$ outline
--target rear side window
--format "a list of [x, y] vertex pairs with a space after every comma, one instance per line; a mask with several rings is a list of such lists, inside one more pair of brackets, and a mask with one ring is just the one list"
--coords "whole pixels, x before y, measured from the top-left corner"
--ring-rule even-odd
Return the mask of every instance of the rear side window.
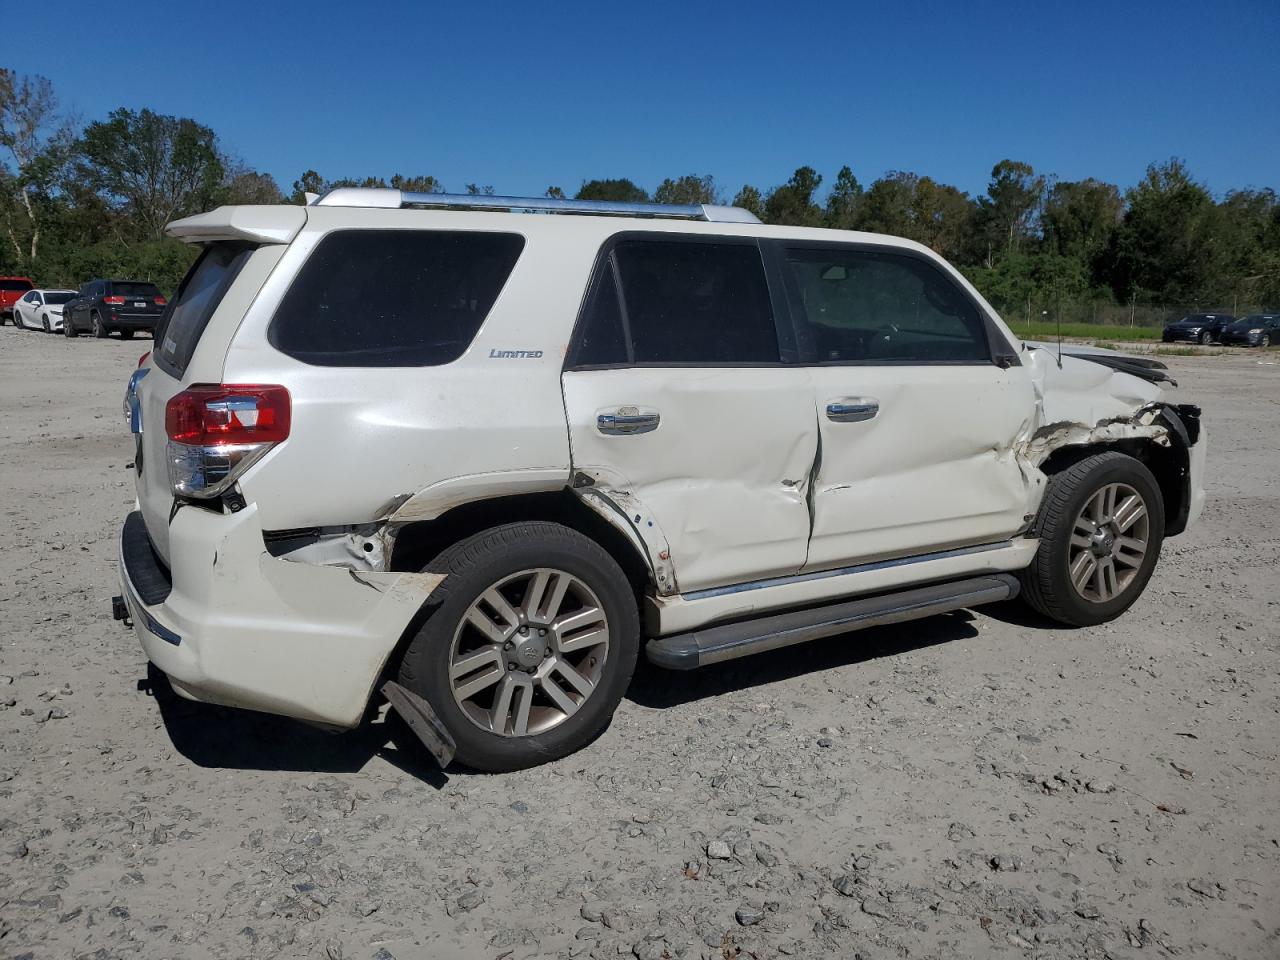
[[983, 319], [975, 303], [933, 264], [916, 257], [848, 248], [824, 247], [816, 248], [790, 248], [785, 252], [789, 293], [811, 355], [819, 362], [906, 363], [989, 363], [991, 358]]
[[371, 367], [444, 365], [457, 359], [466, 351], [499, 295], [523, 248], [524, 238], [515, 234], [446, 231], [346, 230], [325, 235], [300, 270], [274, 316], [267, 336], [272, 345], [287, 355], [313, 365]]
[[157, 362], [172, 375], [181, 377], [213, 313], [253, 250], [252, 246], [236, 243], [215, 243], [208, 246], [188, 271], [155, 334]]
[[128, 298], [155, 298], [163, 295], [153, 283], [128, 281], [112, 281], [109, 285], [111, 294]]
[[34, 287], [31, 282], [26, 280], [7, 278], [0, 278], [0, 290], [9, 291], [26, 291], [30, 290]]
[[618, 241], [602, 265], [578, 333], [573, 365], [648, 364], [743, 364], [780, 362], [779, 344], [760, 251], [755, 243], [636, 239]]

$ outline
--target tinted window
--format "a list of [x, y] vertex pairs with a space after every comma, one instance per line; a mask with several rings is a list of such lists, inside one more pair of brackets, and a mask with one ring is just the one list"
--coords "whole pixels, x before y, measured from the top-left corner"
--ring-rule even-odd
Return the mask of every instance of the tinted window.
[[750, 363], [779, 361], [779, 348], [761, 256], [755, 243], [703, 242], [680, 240], [621, 240], [612, 252], [621, 283], [622, 320], [629, 339], [630, 359], [636, 363]]
[[33, 286], [30, 281], [10, 278], [2, 278], [0, 281], [0, 290], [9, 291], [24, 291], [31, 290]]
[[157, 363], [179, 377], [185, 369], [212, 314], [253, 249], [245, 245], [232, 243], [216, 243], [208, 246], [188, 271], [155, 334]]
[[631, 359], [628, 340], [624, 328], [613, 264], [611, 260], [605, 263], [588, 303], [583, 321], [578, 330], [575, 364], [588, 366], [627, 363]]
[[112, 281], [109, 285], [111, 294], [128, 298], [154, 298], [162, 295], [158, 288], [153, 284], [145, 282], [125, 281]]
[[77, 295], [72, 292], [59, 292], [55, 293], [49, 293], [44, 295], [45, 303], [53, 305], [65, 304]]
[[934, 265], [911, 256], [838, 248], [792, 248], [786, 254], [789, 290], [798, 317], [808, 337], [811, 354], [820, 362], [982, 362], [990, 360], [984, 322], [975, 303]]
[[516, 263], [524, 242], [519, 235], [471, 232], [381, 230], [353, 230], [330, 233], [320, 242], [297, 275], [270, 325], [269, 340], [277, 349], [307, 363], [329, 366], [423, 366], [449, 363], [461, 356], [474, 338]]

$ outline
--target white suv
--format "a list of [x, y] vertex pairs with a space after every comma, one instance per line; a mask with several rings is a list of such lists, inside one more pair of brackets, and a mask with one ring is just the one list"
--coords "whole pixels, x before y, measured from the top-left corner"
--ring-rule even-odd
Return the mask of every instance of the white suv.
[[387, 698], [440, 758], [497, 771], [562, 757], [600, 733], [624, 694], [642, 644], [652, 662], [681, 670], [820, 637], [1023, 595], [1044, 616], [1081, 627], [1113, 619], [1134, 602], [1151, 576], [1163, 538], [1180, 532], [1201, 512], [1205, 439], [1196, 407], [1166, 403], [1162, 365], [1101, 352], [1082, 358], [1020, 342], [960, 273], [923, 246], [889, 236], [763, 225], [743, 210], [339, 189], [303, 206], [227, 207], [170, 224], [168, 234], [204, 247], [157, 330], [157, 346], [132, 377], [125, 405], [136, 438], [137, 508], [124, 522], [117, 618], [131, 620], [148, 656], [183, 696], [350, 729]]

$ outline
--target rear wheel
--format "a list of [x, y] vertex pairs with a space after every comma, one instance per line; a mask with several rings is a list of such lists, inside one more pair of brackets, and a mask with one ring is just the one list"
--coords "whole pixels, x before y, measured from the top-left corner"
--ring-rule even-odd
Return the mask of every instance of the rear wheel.
[[430, 600], [436, 607], [412, 641], [400, 666], [399, 682], [426, 700], [457, 742], [457, 761], [477, 769], [497, 772], [523, 768], [563, 757], [590, 742], [606, 727], [632, 676], [639, 648], [638, 606], [629, 582], [613, 558], [595, 542], [567, 527], [547, 522], [523, 522], [486, 530], [445, 550], [425, 570], [447, 575]]
[[109, 331], [104, 324], [99, 314], [94, 313], [92, 317], [92, 333], [95, 338], [107, 338], [109, 335]]
[[1088, 457], [1051, 478], [1032, 530], [1042, 540], [1033, 563], [1019, 574], [1025, 601], [1044, 616], [1075, 626], [1096, 625], [1116, 618], [1139, 598], [1155, 568], [1163, 538], [1164, 522], [1163, 502], [1156, 480], [1143, 463], [1122, 453], [1107, 452]]

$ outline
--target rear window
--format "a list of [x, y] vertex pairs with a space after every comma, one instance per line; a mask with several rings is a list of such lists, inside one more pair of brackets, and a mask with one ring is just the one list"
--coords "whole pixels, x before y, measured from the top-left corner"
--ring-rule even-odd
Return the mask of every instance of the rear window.
[[144, 282], [118, 281], [113, 281], [109, 283], [111, 294], [128, 298], [154, 298], [162, 295], [158, 288], [153, 284]]
[[6, 278], [7, 279], [0, 279], [0, 290], [7, 291], [27, 291], [33, 289], [33, 285], [30, 281], [26, 280]]
[[457, 359], [466, 351], [499, 295], [523, 248], [524, 238], [515, 234], [467, 232], [388, 230], [351, 230], [332, 232], [322, 239], [297, 275], [275, 314], [267, 335], [272, 345], [287, 355], [313, 365], [367, 367], [444, 365]]
[[157, 362], [172, 375], [180, 377], [185, 370], [197, 344], [214, 311], [254, 248], [240, 243], [217, 243], [209, 245], [188, 271], [159, 325], [155, 335]]
[[56, 292], [44, 294], [45, 303], [52, 305], [58, 305], [67, 303], [72, 299], [76, 297], [76, 294], [72, 292]]

